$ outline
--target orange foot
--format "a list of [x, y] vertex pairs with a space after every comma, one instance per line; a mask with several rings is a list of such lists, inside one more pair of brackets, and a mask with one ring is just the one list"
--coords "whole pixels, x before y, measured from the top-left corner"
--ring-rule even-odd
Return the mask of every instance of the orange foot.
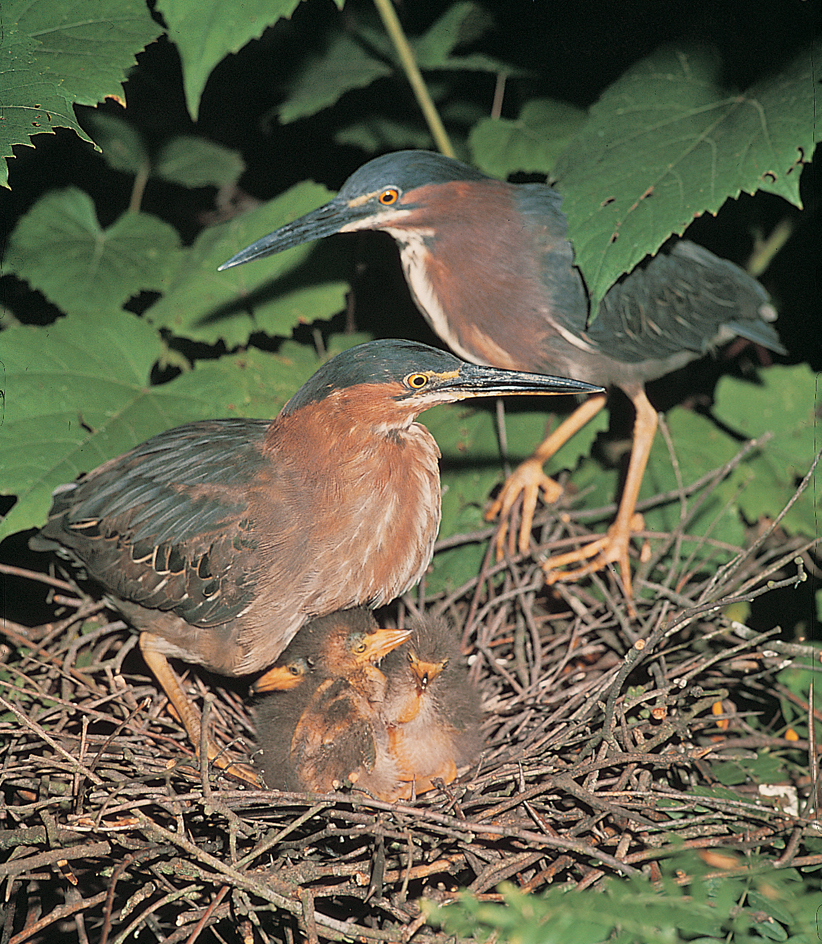
[[512, 556], [515, 552], [514, 538], [515, 532], [511, 520], [511, 511], [518, 498], [522, 494], [522, 505], [519, 532], [518, 549], [520, 553], [527, 553], [537, 502], [541, 492], [548, 503], [556, 502], [563, 491], [562, 486], [544, 473], [541, 459], [537, 456], [533, 456], [520, 464], [503, 485], [499, 494], [486, 513], [486, 520], [492, 520], [499, 515], [500, 519], [500, 526], [495, 539], [496, 560], [500, 561], [504, 557], [506, 536], [508, 536], [508, 551]]
[[[645, 528], [642, 514], [633, 513], [626, 527], [617, 520], [603, 537], [596, 539], [576, 550], [549, 558], [541, 564], [548, 585], [562, 581], [575, 581], [605, 567], [612, 562], [618, 565], [626, 597], [630, 601], [632, 597], [631, 576], [628, 552], [631, 535]], [[588, 562], [577, 568], [569, 571], [557, 569], [583, 561]]]
[[510, 554], [514, 554], [514, 533], [510, 526], [510, 511], [521, 493], [523, 497], [518, 546], [520, 553], [525, 554], [528, 550], [535, 509], [541, 490], [549, 504], [557, 501], [563, 490], [557, 482], [544, 474], [543, 466], [560, 448], [602, 409], [606, 401], [606, 393], [590, 396], [544, 440], [531, 457], [523, 462], [505, 482], [499, 495], [486, 513], [486, 520], [490, 520], [499, 514], [502, 522], [495, 541], [497, 561], [504, 556], [506, 534], [510, 532], [508, 545]]

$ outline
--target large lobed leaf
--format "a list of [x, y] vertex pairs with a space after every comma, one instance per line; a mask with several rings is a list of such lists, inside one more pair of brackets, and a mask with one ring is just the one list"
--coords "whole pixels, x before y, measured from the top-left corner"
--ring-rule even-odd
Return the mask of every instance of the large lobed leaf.
[[518, 119], [485, 118], [473, 127], [469, 137], [469, 144], [474, 164], [484, 172], [504, 179], [514, 172], [550, 173], [557, 159], [567, 146], [572, 135], [576, 133], [585, 119], [585, 113], [577, 107], [550, 99], [533, 99], [525, 103]]
[[84, 314], [116, 308], [141, 290], [164, 290], [182, 257], [178, 235], [172, 227], [152, 215], [127, 212], [104, 231], [99, 225], [92, 200], [86, 193], [75, 188], [48, 191], [19, 222], [10, 240], [5, 262], [7, 269], [25, 279], [66, 313]]
[[150, 370], [164, 350], [158, 334], [144, 321], [123, 311], [108, 311], [94, 315], [68, 316], [46, 329], [26, 326], [13, 327], [2, 333], [2, 355], [6, 376], [6, 406], [0, 450], [0, 482], [4, 494], [17, 495], [18, 501], [0, 525], [0, 537], [44, 522], [53, 489], [162, 431], [185, 422], [221, 416], [274, 416], [290, 396], [316, 369], [319, 360], [310, 349], [291, 343], [277, 356], [253, 350], [201, 364], [167, 384], [150, 386]]
[[183, 65], [184, 83], [187, 106], [193, 120], [197, 120], [201, 96], [210, 75], [217, 64], [229, 53], [236, 53], [248, 42], [261, 36], [265, 29], [283, 17], [290, 18], [300, 0], [244, 0], [240, 4], [218, 0], [158, 0], [157, 6], [168, 25], [170, 37], [178, 48]]
[[[718, 417], [746, 438], [756, 438], [769, 430], [775, 437], [746, 464], [739, 474], [745, 487], [740, 490], [738, 506], [748, 522], [775, 518], [793, 494], [798, 483], [807, 474], [818, 447], [818, 416], [817, 378], [807, 364], [789, 366], [775, 365], [762, 372], [760, 384], [752, 385], [730, 377], [723, 377], [717, 389], [715, 410]], [[814, 479], [783, 520], [783, 525], [789, 532], [815, 536], [817, 531], [815, 503], [819, 493], [819, 468]]]
[[225, 224], [207, 229], [201, 233], [165, 294], [147, 313], [147, 318], [157, 326], [167, 328], [177, 335], [209, 343], [222, 340], [230, 347], [245, 344], [253, 331], [264, 331], [270, 335], [289, 336], [295, 324], [329, 317], [344, 307], [346, 286], [343, 282], [307, 280], [285, 285], [282, 278], [293, 273], [312, 251], [312, 246], [304, 245], [274, 256], [222, 272], [217, 271], [218, 266], [243, 247], [328, 200], [331, 193], [319, 185], [305, 180], [276, 199]]
[[11, 238], [5, 260], [6, 271], [20, 275], [66, 313], [82, 314], [115, 309], [143, 289], [164, 293], [145, 315], [155, 326], [169, 329], [176, 335], [208, 343], [224, 342], [230, 348], [245, 344], [254, 330], [289, 337], [295, 324], [327, 318], [343, 308], [346, 284], [329, 279], [315, 284], [313, 278], [286, 280], [313, 250], [306, 245], [260, 262], [219, 273], [216, 268], [243, 246], [328, 199], [328, 190], [306, 181], [275, 200], [228, 223], [205, 229], [191, 248], [182, 248], [175, 229], [152, 215], [127, 212], [106, 229], [100, 228], [90, 196], [74, 188], [46, 193], [20, 221]]
[[374, 56], [362, 42], [345, 32], [341, 32], [329, 39], [326, 49], [307, 58], [304, 66], [297, 77], [292, 93], [278, 109], [278, 117], [284, 124], [306, 117], [332, 105], [346, 92], [366, 87], [376, 80], [392, 73], [392, 67], [386, 62]]
[[198, 136], [190, 135], [179, 135], [166, 142], [160, 150], [154, 164], [154, 174], [163, 179], [190, 188], [211, 186], [222, 187], [237, 183], [245, 169], [245, 162], [238, 152]]
[[[107, 97], [121, 98], [127, 70], [135, 64], [135, 55], [163, 31], [153, 20], [144, 0], [78, 0], [56, 3], [52, 0], [4, 0], [0, 14], [2, 29], [4, 66], [0, 71], [0, 157], [13, 157], [12, 145], [29, 144], [31, 136], [61, 127], [72, 128], [83, 140], [91, 140], [77, 123], [73, 104], [93, 105]], [[0, 164], [0, 184], [7, 187], [7, 165], [4, 160]]]
[[608, 88], [555, 168], [576, 256], [592, 297], [592, 313], [613, 281], [659, 247], [673, 233], [681, 234], [691, 221], [705, 212], [716, 213], [728, 197], [763, 189], [777, 194], [799, 207], [800, 165], [810, 160], [821, 127], [813, 119], [817, 88], [813, 63], [822, 56], [822, 44], [803, 50], [776, 75], [771, 75], [742, 93], [722, 83], [720, 61], [706, 50], [665, 47], [638, 63]]

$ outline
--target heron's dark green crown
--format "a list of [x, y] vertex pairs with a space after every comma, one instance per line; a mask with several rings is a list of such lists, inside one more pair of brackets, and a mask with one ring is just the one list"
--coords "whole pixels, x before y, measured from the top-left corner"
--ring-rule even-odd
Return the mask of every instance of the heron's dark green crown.
[[427, 371], [442, 372], [459, 370], [464, 363], [450, 353], [417, 342], [395, 339], [383, 339], [365, 343], [349, 349], [337, 355], [320, 368], [300, 389], [283, 408], [281, 415], [288, 415], [309, 404], [319, 402], [337, 390], [364, 384], [380, 384], [400, 381], [410, 373]]
[[418, 150], [406, 150], [387, 154], [369, 161], [348, 178], [339, 193], [339, 198], [348, 201], [364, 194], [372, 193], [384, 187], [393, 186], [406, 193], [424, 185], [448, 183], [454, 181], [476, 181], [488, 179], [486, 175], [464, 163], [437, 153]]

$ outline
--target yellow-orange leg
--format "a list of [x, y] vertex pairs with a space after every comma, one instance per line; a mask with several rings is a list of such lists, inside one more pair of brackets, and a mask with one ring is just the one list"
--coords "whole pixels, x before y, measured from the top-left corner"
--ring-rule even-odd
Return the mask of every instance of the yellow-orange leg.
[[[639, 492], [658, 423], [658, 416], [641, 387], [629, 395], [636, 409], [632, 450], [622, 496], [616, 518], [605, 536], [595, 540], [574, 551], [550, 558], [542, 564], [548, 584], [579, 579], [612, 563], [618, 564], [626, 597], [630, 600], [632, 596], [631, 576], [628, 551], [631, 534], [643, 527], [642, 516], [634, 513]], [[560, 571], [556, 569], [585, 560], [589, 563], [570, 571]]]
[[[160, 648], [160, 640], [151, 633], [143, 632], [139, 638], [140, 647], [147, 665], [157, 679], [176, 711], [187, 732], [189, 737], [199, 756], [201, 733], [200, 716], [188, 698], [166, 657]], [[260, 780], [251, 767], [231, 763], [208, 738], [207, 743], [207, 759], [227, 773], [256, 787], [260, 787]]]
[[510, 527], [509, 517], [513, 506], [519, 495], [523, 496], [518, 546], [519, 552], [525, 554], [528, 550], [536, 505], [541, 491], [549, 504], [555, 502], [562, 493], [562, 487], [544, 473], [543, 466], [567, 441], [600, 412], [606, 402], [606, 394], [591, 395], [555, 430], [549, 435], [533, 454], [518, 467], [504, 483], [498, 496], [486, 513], [486, 520], [491, 520], [498, 515], [502, 518], [496, 540], [496, 555], [498, 561], [503, 557], [506, 534], [509, 534], [509, 553], [514, 554], [514, 529]]

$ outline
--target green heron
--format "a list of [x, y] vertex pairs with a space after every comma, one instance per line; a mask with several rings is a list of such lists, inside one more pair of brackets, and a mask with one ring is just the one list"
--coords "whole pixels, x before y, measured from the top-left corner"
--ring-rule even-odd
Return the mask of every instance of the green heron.
[[[675, 241], [667, 251], [648, 259], [611, 288], [601, 303], [598, 318], [588, 325], [589, 303], [585, 285], [575, 265], [559, 191], [543, 184], [510, 184], [490, 177], [456, 160], [424, 151], [400, 151], [371, 160], [347, 179], [336, 199], [255, 242], [221, 266], [225, 269], [334, 233], [383, 229], [397, 241], [406, 278], [416, 303], [435, 332], [459, 355], [471, 361], [512, 369], [567, 374], [624, 391], [635, 406], [634, 442], [617, 517], [606, 535], [588, 545], [544, 562], [549, 582], [580, 577], [610, 563], [618, 563], [626, 593], [630, 600], [629, 540], [638, 523], [634, 509], [658, 420], [644, 390], [645, 382], [663, 376], [737, 335], [779, 352], [784, 351], [770, 322], [776, 315], [760, 285], [737, 266], [688, 241]], [[560, 495], [561, 487], [543, 473], [543, 464], [606, 404], [606, 394], [589, 398], [557, 428], [507, 482], [488, 513], [503, 518], [496, 546], [501, 554], [509, 515], [520, 493], [523, 497], [518, 548], [527, 552], [536, 504], [541, 490], [550, 502]], [[588, 563], [567, 573], [557, 569], [586, 559]]]
[[384, 708], [389, 734], [389, 746], [400, 768], [400, 776], [406, 785], [403, 798], [433, 789], [435, 779], [448, 783], [455, 779], [458, 767], [475, 761], [482, 748], [479, 726], [482, 716], [479, 694], [469, 679], [467, 667], [461, 654], [458, 636], [446, 621], [429, 617], [413, 623], [407, 645], [392, 651], [387, 657], [382, 668], [387, 681]]
[[401, 790], [397, 764], [390, 753], [387, 729], [381, 713], [387, 680], [376, 664], [409, 637], [409, 631], [380, 629], [369, 610], [354, 608], [319, 618], [304, 626], [275, 665], [265, 675], [256, 689], [272, 693], [260, 699], [256, 709], [260, 765], [266, 785], [272, 789], [330, 792], [350, 783], [388, 801], [397, 799]]
[[[429, 564], [440, 519], [439, 451], [431, 434], [414, 420], [429, 407], [470, 398], [506, 394], [557, 394], [597, 390], [585, 383], [463, 363], [450, 353], [416, 343], [388, 339], [354, 347], [325, 363], [272, 420], [228, 419], [192, 423], [162, 433], [55, 491], [47, 524], [30, 542], [34, 550], [58, 550], [101, 584], [113, 605], [140, 634], [141, 651], [181, 718], [195, 746], [199, 744], [199, 719], [167, 661], [172, 656], [229, 677], [256, 673], [272, 665], [305, 621], [360, 604], [376, 609], [417, 583]], [[209, 760], [217, 751], [209, 744]]]

